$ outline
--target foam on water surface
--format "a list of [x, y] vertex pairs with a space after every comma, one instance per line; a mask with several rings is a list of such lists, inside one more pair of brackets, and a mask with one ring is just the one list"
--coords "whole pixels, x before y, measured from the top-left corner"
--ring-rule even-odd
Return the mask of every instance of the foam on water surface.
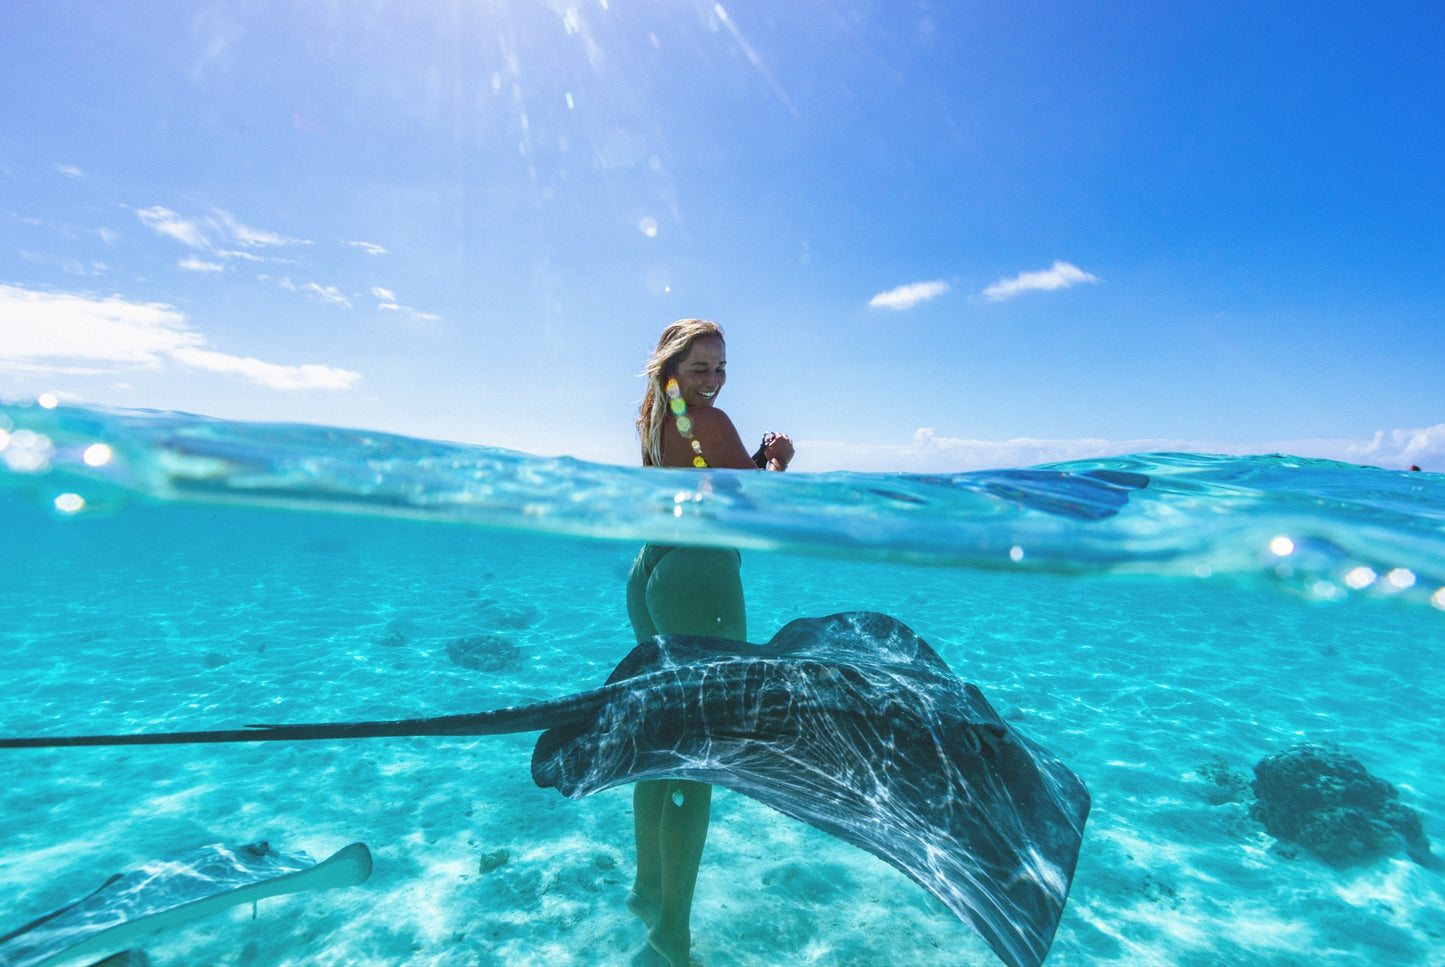
[[[1051, 468], [1061, 476], [710, 475], [633, 470], [326, 429], [240, 426], [177, 416], [5, 407], [0, 496], [5, 593], [0, 609], [5, 735], [231, 727], [247, 721], [316, 721], [449, 714], [554, 696], [600, 683], [632, 643], [621, 596], [627, 567], [642, 539], [743, 545], [750, 638], [761, 642], [793, 617], [865, 608], [892, 614], [911, 626], [1021, 730], [1056, 753], [1089, 783], [1095, 806], [1050, 964], [1435, 964], [1445, 948], [1442, 877], [1400, 855], [1351, 870], [1280, 855], [1241, 801], [1221, 801], [1210, 761], [1246, 774], [1257, 759], [1302, 741], [1335, 742], [1395, 786], [1441, 841], [1445, 614], [1431, 603], [1445, 573], [1445, 493], [1439, 477], [1282, 458], [1136, 457]], [[625, 961], [642, 943], [641, 929], [622, 907], [632, 868], [630, 798], [624, 789], [572, 803], [530, 782], [531, 736], [193, 748], [32, 750], [6, 753], [0, 799], [0, 905], [11, 927], [97, 887], [108, 875], [205, 842], [266, 840], [318, 856], [359, 839], [376, 855], [372, 881], [346, 892], [263, 901], [255, 923], [248, 909], [163, 934], [147, 947], [157, 963], [591, 963]], [[982, 942], [933, 900], [885, 864], [741, 797], [719, 792], [694, 915], [695, 956], [705, 964], [996, 963]], [[450, 643], [488, 634], [510, 642], [487, 672], [453, 662]], [[1118, 497], [1080, 479], [1098, 468], [1149, 475], [1149, 485]], [[481, 856], [506, 849], [507, 863], [481, 873]], [[84, 503], [67, 511], [55, 499], [71, 492]]]

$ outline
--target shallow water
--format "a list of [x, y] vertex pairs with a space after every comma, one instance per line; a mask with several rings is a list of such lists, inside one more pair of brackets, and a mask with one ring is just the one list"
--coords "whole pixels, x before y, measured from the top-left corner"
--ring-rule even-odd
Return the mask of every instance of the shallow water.
[[[566, 693], [599, 683], [632, 644], [620, 590], [639, 541], [660, 538], [743, 545], [750, 639], [763, 642], [792, 617], [865, 609], [891, 613], [921, 634], [1015, 726], [1056, 754], [1088, 783], [1095, 803], [1050, 965], [1445, 963], [1445, 879], [1402, 854], [1346, 870], [1278, 852], [1242, 802], [1221, 803], [1202, 769], [1216, 756], [1238, 772], [1300, 741], [1336, 742], [1398, 788], [1433, 840], [1445, 838], [1441, 654], [1445, 639], [1445, 489], [1439, 477], [1286, 459], [1156, 455], [1057, 468], [1057, 476], [709, 475], [631, 470], [330, 430], [237, 426], [171, 416], [5, 407], [0, 496], [0, 651], [6, 662], [0, 732], [9, 735], [236, 727], [242, 723], [388, 718], [471, 711]], [[109, 874], [208, 842], [261, 840], [318, 857], [360, 839], [377, 857], [372, 880], [348, 890], [280, 898], [162, 934], [146, 946], [157, 964], [624, 963], [642, 943], [642, 930], [621, 905], [631, 874], [630, 795], [622, 788], [574, 803], [533, 785], [527, 770], [533, 735], [198, 747], [6, 751], [0, 797], [0, 931], [96, 888]], [[997, 964], [972, 932], [902, 875], [864, 853], [720, 789], [694, 913], [694, 956], [704, 964]], [[481, 633], [504, 637], [518, 652], [489, 673], [454, 664], [447, 644]], [[1087, 474], [1103, 467], [1150, 475], [1149, 487], [1116, 493]], [[113, 456], [92, 468], [83, 453], [102, 440]], [[482, 874], [480, 857], [501, 848], [510, 861]], [[66, 513], [55, 500], [73, 492], [85, 505]]]

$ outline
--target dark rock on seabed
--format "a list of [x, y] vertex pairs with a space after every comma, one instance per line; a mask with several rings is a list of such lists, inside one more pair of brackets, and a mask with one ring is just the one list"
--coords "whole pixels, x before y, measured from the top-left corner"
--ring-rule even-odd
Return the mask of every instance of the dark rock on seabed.
[[452, 662], [461, 666], [484, 672], [501, 671], [514, 667], [521, 659], [521, 650], [507, 639], [492, 635], [476, 635], [456, 639], [447, 646], [447, 653]]
[[1400, 803], [1398, 790], [1389, 783], [1370, 774], [1358, 760], [1332, 745], [1303, 744], [1263, 759], [1255, 765], [1252, 788], [1257, 798], [1249, 812], [1276, 839], [1302, 846], [1332, 865], [1342, 867], [1368, 862], [1393, 852], [1402, 837], [1413, 859], [1425, 864], [1430, 857], [1430, 844], [1416, 812]]

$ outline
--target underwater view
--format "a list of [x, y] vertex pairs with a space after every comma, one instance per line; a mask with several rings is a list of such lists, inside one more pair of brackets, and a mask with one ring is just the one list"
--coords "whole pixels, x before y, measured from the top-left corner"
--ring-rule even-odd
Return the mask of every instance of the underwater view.
[[[749, 641], [765, 642], [794, 618], [881, 611], [912, 629], [1020, 735], [1048, 750], [1082, 779], [1092, 800], [1071, 889], [1046, 961], [1051, 965], [1438, 964], [1445, 949], [1445, 884], [1435, 843], [1445, 836], [1441, 653], [1445, 637], [1445, 484], [1440, 476], [1293, 458], [1161, 454], [961, 475], [761, 474], [630, 469], [330, 428], [230, 423], [175, 414], [9, 405], [1, 412], [4, 683], [0, 738], [233, 729], [252, 723], [377, 721], [473, 713], [556, 698], [600, 685], [633, 644], [622, 594], [629, 566], [644, 540], [742, 547]], [[109, 876], [210, 843], [259, 842], [319, 859], [360, 841], [375, 864], [360, 886], [264, 899], [131, 941], [159, 964], [592, 964], [629, 962], [646, 941], [624, 903], [634, 867], [629, 785], [571, 801], [532, 782], [532, 735], [517, 733], [104, 748], [0, 748], [0, 904], [7, 932], [96, 890]], [[693, 912], [693, 959], [703, 964], [998, 964], [988, 945], [938, 899], [879, 858], [739, 794], [718, 789]], [[1288, 834], [1269, 810], [1298, 815], [1310, 797], [1271, 805], [1257, 763], [1299, 749], [1360, 766], [1392, 788], [1374, 802], [1342, 796]]]

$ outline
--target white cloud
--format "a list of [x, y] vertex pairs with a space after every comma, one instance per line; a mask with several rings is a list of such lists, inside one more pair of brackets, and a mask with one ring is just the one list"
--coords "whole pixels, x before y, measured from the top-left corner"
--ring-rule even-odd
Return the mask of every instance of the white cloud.
[[381, 255], [388, 254], [388, 250], [382, 246], [378, 244], [362, 241], [347, 241], [344, 244], [360, 248], [372, 255]]
[[[351, 304], [341, 292], [334, 286], [323, 286], [314, 282], [310, 282], [298, 285], [288, 277], [284, 277], [276, 282], [282, 288], [292, 292], [309, 293], [328, 303], [350, 308]], [[262, 275], [260, 279], [265, 280], [269, 277]]]
[[224, 270], [223, 266], [217, 263], [205, 261], [194, 255], [190, 255], [178, 261], [178, 267], [184, 270], [202, 272], [219, 272]]
[[143, 223], [157, 233], [171, 237], [192, 248], [199, 249], [211, 249], [211, 242], [198, 224], [183, 218], [176, 213], [162, 206], [155, 206], [147, 209], [140, 209], [135, 212]]
[[57, 164], [54, 170], [67, 177], [77, 179], [84, 179], [87, 177], [83, 171], [76, 166]]
[[218, 209], [213, 223], [218, 220], [230, 237], [243, 246], [250, 247], [296, 245], [312, 244], [308, 240], [295, 239], [264, 230], [251, 228], [239, 222], [230, 214]]
[[172, 354], [177, 361], [197, 369], [239, 375], [275, 389], [348, 389], [360, 379], [359, 374], [321, 364], [308, 364], [293, 366], [273, 364], [249, 357], [238, 357], [203, 349], [185, 348]]
[[134, 303], [115, 296], [104, 298], [65, 293], [40, 292], [0, 283], [0, 367], [13, 371], [72, 373], [107, 372], [126, 367], [159, 367], [167, 360], [192, 369], [235, 374], [277, 389], [344, 389], [361, 380], [357, 373], [319, 364], [287, 366], [221, 353], [207, 347], [205, 336], [190, 328], [184, 315], [173, 307], [162, 303]]
[[1378, 431], [1369, 443], [1347, 447], [1344, 459], [1354, 462], [1391, 467], [1406, 467], [1412, 464], [1438, 472], [1445, 472], [1445, 423], [1422, 429], [1396, 429], [1389, 431]]
[[312, 244], [306, 240], [290, 238], [276, 233], [246, 226], [227, 212], [217, 209], [213, 216], [200, 219], [188, 219], [161, 205], [135, 211], [145, 225], [160, 234], [171, 237], [193, 249], [208, 251], [223, 257], [247, 257], [246, 253], [221, 250], [220, 242], [234, 243], [245, 248]]
[[310, 292], [326, 303], [350, 308], [351, 304], [335, 286], [322, 286], [314, 282], [310, 282], [300, 287], [302, 291]]
[[903, 310], [910, 308], [918, 303], [932, 299], [948, 291], [950, 286], [945, 282], [940, 281], [922, 282], [905, 285], [875, 295], [869, 302], [869, 307]]
[[395, 311], [418, 321], [438, 321], [442, 318], [436, 314], [424, 312], [411, 307], [399, 304], [396, 300], [395, 294], [390, 290], [379, 286], [371, 288], [371, 294], [379, 300], [378, 311]]
[[1001, 280], [983, 290], [983, 295], [991, 301], [1001, 301], [1030, 290], [1052, 290], [1069, 287], [1082, 283], [1098, 283], [1099, 279], [1069, 263], [1056, 260], [1049, 269], [1032, 272], [1024, 272], [1012, 279]]

